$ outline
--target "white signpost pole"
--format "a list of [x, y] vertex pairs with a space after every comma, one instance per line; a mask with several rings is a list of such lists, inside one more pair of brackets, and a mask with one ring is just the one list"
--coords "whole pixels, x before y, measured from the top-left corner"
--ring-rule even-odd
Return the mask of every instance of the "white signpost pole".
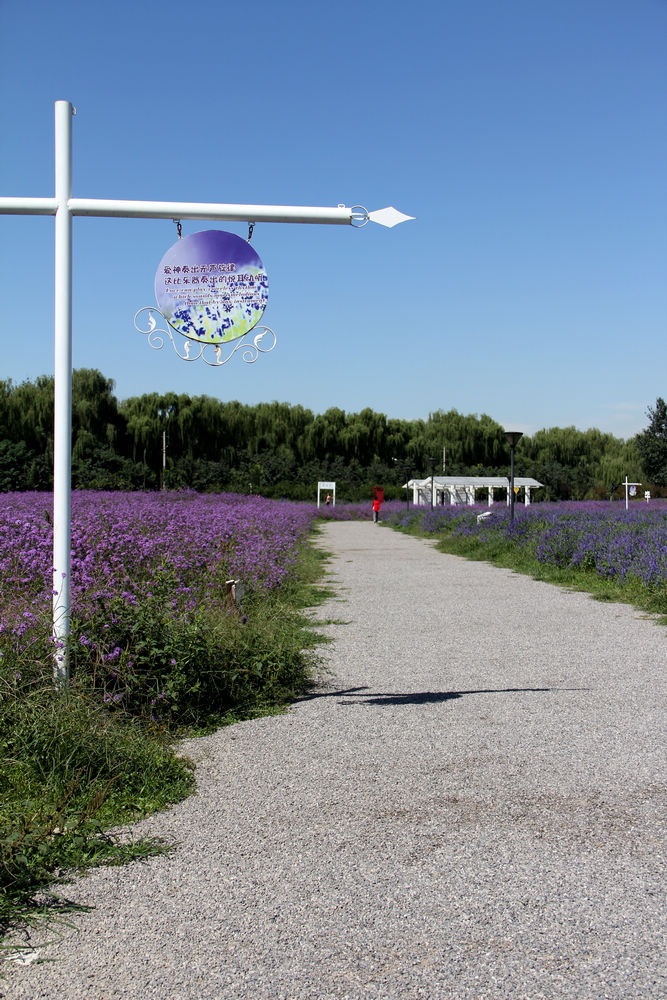
[[306, 207], [135, 201], [72, 198], [72, 117], [76, 112], [70, 101], [55, 102], [55, 198], [0, 197], [0, 214], [55, 215], [54, 402], [53, 596], [54, 680], [57, 686], [67, 684], [69, 669], [66, 644], [70, 629], [71, 565], [71, 422], [72, 400], [72, 216], [202, 220], [350, 225], [358, 229], [371, 220], [388, 228], [413, 218], [390, 208], [369, 212], [360, 207]]
[[55, 107], [55, 187], [57, 206], [55, 220], [54, 424], [53, 563], [53, 603], [54, 681], [58, 687], [67, 681], [69, 672], [66, 642], [69, 631], [71, 584], [70, 564], [71, 538], [71, 426], [72, 404], [72, 217], [69, 205], [72, 181], [72, 107], [68, 102], [58, 101]]
[[624, 484], [625, 486], [625, 503], [626, 511], [629, 510], [629, 493], [634, 494], [630, 488], [639, 486], [643, 485], [640, 483], [633, 483], [629, 482], [628, 476], [626, 475]]

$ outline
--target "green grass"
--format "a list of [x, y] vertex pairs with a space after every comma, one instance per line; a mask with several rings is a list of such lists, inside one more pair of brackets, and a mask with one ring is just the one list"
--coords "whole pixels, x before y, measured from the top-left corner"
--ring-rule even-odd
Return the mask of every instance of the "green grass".
[[102, 863], [119, 863], [163, 849], [155, 842], [122, 843], [106, 834], [104, 828], [120, 826], [181, 799], [195, 788], [192, 770], [186, 761], [178, 760], [167, 738], [147, 731], [135, 720], [107, 715], [79, 685], [57, 694], [50, 685], [32, 685], [30, 690], [8, 694], [5, 676], [0, 707], [0, 751], [3, 775], [0, 796], [0, 932], [4, 932], [36, 907], [35, 895], [70, 869], [82, 870]]

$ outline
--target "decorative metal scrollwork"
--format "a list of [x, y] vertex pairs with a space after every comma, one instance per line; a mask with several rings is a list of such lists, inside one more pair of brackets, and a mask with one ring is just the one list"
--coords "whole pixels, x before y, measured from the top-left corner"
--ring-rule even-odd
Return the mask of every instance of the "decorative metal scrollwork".
[[[176, 354], [184, 361], [194, 361], [201, 360], [209, 366], [216, 367], [226, 364], [240, 350], [242, 359], [246, 364], [251, 364], [258, 360], [260, 354], [268, 353], [274, 349], [278, 338], [271, 328], [264, 326], [255, 327], [242, 337], [222, 344], [199, 343], [184, 337], [183, 351], [179, 350], [173, 330], [161, 311], [155, 307], [141, 307], [134, 316], [134, 325], [138, 332], [147, 337], [149, 345], [152, 349], [161, 350], [164, 346], [166, 335], [169, 339]], [[158, 325], [155, 315], [159, 315], [164, 323], [164, 327]], [[139, 320], [141, 313], [148, 313], [148, 317]], [[223, 352], [225, 348], [230, 348], [224, 357]]]

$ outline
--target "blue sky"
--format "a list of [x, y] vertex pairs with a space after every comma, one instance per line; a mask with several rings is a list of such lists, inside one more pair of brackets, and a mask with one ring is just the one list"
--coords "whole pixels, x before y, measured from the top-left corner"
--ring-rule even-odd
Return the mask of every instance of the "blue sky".
[[[169, 390], [252, 403], [277, 399], [321, 412], [334, 405], [353, 413], [367, 406], [397, 418], [424, 418], [437, 409], [483, 414], [530, 433], [551, 426], [597, 427], [625, 439], [647, 425], [646, 408], [667, 393], [667, 6], [664, 0], [443, 0], [412, 3], [225, 2], [43, 2], [20, 4], [0, 0], [0, 195], [53, 196], [54, 101], [73, 102], [73, 195], [77, 197], [332, 206], [362, 204], [371, 211], [391, 204], [417, 219], [394, 228], [257, 224], [252, 241], [269, 275], [270, 293], [264, 320], [279, 337], [275, 350], [248, 367], [237, 358], [219, 370], [180, 361], [171, 350], [152, 351], [133, 327], [135, 311], [154, 304], [154, 271], [178, 233], [170, 220], [74, 219], [73, 366], [98, 368], [115, 381], [118, 398]], [[53, 371], [53, 218], [0, 216], [4, 343], [0, 376], [17, 382]], [[211, 227], [248, 235], [243, 224], [183, 222], [183, 236]]]

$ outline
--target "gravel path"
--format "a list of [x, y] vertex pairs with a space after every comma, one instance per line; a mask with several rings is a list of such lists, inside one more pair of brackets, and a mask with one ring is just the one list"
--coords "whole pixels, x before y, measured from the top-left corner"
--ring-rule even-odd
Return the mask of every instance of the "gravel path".
[[330, 673], [313, 697], [300, 701], [285, 715], [244, 723], [185, 745], [198, 763], [199, 794], [137, 828], [181, 843], [175, 853], [122, 869], [102, 869], [66, 888], [65, 895], [95, 909], [72, 918], [80, 932], [65, 929], [61, 940], [36, 953], [48, 963], [6, 964], [0, 992], [12, 1000], [118, 1000], [232, 1000], [445, 1000], [552, 1000], [665, 1000], [662, 861], [664, 750], [662, 733], [667, 632], [626, 605], [608, 605], [500, 569], [436, 553], [429, 544], [368, 523], [328, 523], [322, 532], [338, 594], [316, 616], [340, 621], [324, 628], [336, 640], [323, 651]]

